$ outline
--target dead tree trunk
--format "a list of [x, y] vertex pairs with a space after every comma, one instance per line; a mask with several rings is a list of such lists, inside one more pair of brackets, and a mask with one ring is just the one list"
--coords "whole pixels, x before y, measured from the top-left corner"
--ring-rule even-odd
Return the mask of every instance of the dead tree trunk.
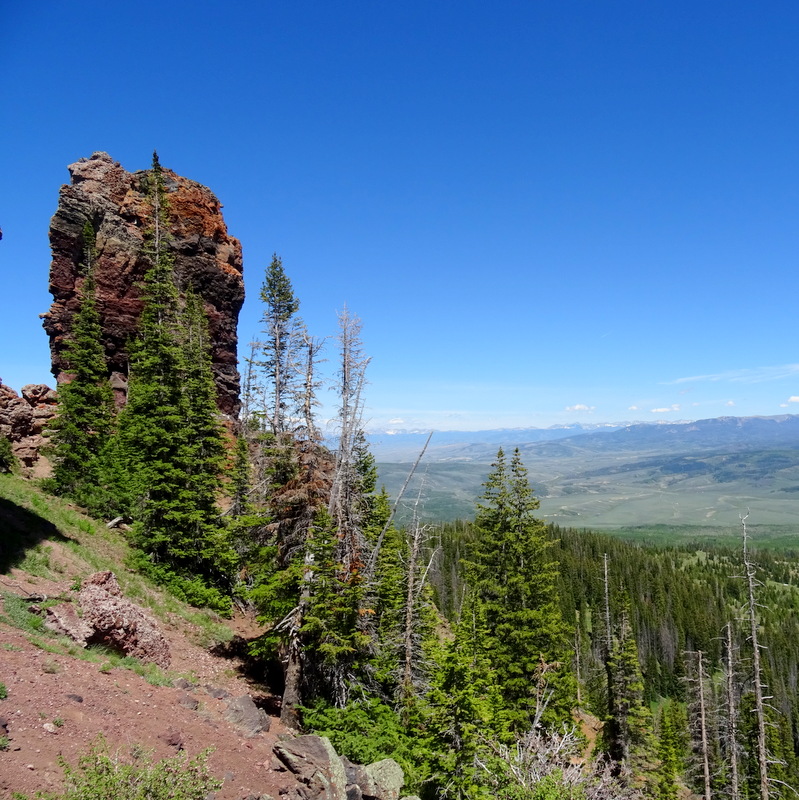
[[755, 695], [755, 710], [757, 718], [757, 759], [758, 763], [761, 800], [769, 800], [768, 762], [766, 736], [765, 706], [760, 655], [760, 646], [758, 642], [757, 605], [755, 595], [755, 588], [757, 584], [755, 565], [751, 562], [748, 546], [748, 534], [746, 523], [749, 513], [741, 516], [744, 567], [747, 584], [747, 612], [752, 650], [754, 687]]
[[300, 633], [310, 604], [313, 575], [313, 556], [309, 549], [305, 555], [303, 581], [299, 603], [292, 611], [276, 628], [288, 628], [288, 649], [285, 676], [285, 683], [280, 716], [281, 722], [288, 727], [299, 730], [301, 726], [298, 709], [303, 705], [302, 691], [303, 671], [303, 649]]
[[[692, 749], [698, 756], [701, 767], [704, 800], [711, 800], [711, 784], [710, 761], [707, 718], [707, 708], [705, 696], [705, 689], [706, 679], [703, 655], [703, 651], [685, 651], [684, 656], [694, 656], [694, 662], [696, 666], [696, 690], [691, 704], [696, 717], [691, 726], [692, 744]], [[693, 683], [693, 679], [686, 677], [686, 682]]]
[[[412, 699], [419, 690], [421, 671], [419, 667], [420, 658], [421, 638], [419, 631], [422, 596], [429, 571], [437, 552], [429, 553], [429, 526], [422, 525], [419, 518], [419, 508], [423, 484], [417, 496], [409, 532], [405, 610], [403, 630], [402, 659], [402, 675], [400, 683], [400, 692], [401, 714], [404, 723], [408, 724], [407, 714]], [[427, 555], [426, 565], [422, 569], [421, 559]]]
[[727, 756], [730, 773], [730, 800], [740, 800], [738, 753], [737, 748], [738, 733], [737, 729], [738, 721], [738, 712], [735, 694], [734, 673], [734, 653], [732, 631], [732, 624], [728, 623], [726, 627], [726, 634], [725, 638], [726, 646], [725, 702], [727, 718], [726, 722]]
[[357, 446], [363, 435], [362, 423], [363, 411], [363, 391], [366, 381], [365, 373], [370, 359], [364, 356], [362, 343], [360, 338], [361, 322], [346, 309], [339, 315], [340, 332], [339, 337], [341, 363], [339, 374], [338, 392], [340, 403], [338, 415], [339, 434], [335, 470], [328, 507], [341, 543], [341, 560], [346, 573], [362, 567], [363, 551], [363, 540], [360, 515], [362, 500], [357, 488], [357, 473], [356, 464]]
[[705, 685], [705, 677], [702, 651], [697, 651], [697, 657], [698, 679], [698, 691], [700, 714], [700, 724], [701, 746], [703, 772], [704, 794], [705, 800], [711, 800], [711, 784], [709, 754], [707, 730], [706, 708], [704, 687]]

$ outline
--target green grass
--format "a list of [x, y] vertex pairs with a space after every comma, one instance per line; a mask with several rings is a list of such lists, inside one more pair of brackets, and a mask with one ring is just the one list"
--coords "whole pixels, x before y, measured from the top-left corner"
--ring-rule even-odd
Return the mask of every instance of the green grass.
[[[211, 611], [191, 607], [156, 586], [144, 576], [124, 568], [132, 553], [122, 534], [79, 512], [60, 499], [43, 494], [36, 484], [12, 475], [0, 474], [0, 528], [4, 528], [4, 545], [8, 542], [9, 557], [0, 558], [0, 574], [6, 573], [15, 566], [38, 576], [58, 580], [63, 579], [49, 543], [58, 541], [82, 568], [70, 567], [69, 575], [77, 582], [98, 571], [110, 570], [115, 572], [125, 597], [149, 610], [156, 618], [167, 621], [176, 616], [182, 619], [194, 629], [193, 639], [201, 646], [206, 647], [231, 640], [233, 633], [220, 616]], [[29, 621], [34, 627], [33, 634], [42, 628]]]
[[6, 699], [8, 696], [8, 691], [6, 686], [4, 683], [0, 683], [0, 700]]
[[0, 621], [29, 634], [40, 634], [45, 631], [42, 618], [28, 610], [29, 603], [19, 596], [5, 592], [0, 592], [3, 602], [3, 610], [0, 614]]
[[[593, 530], [618, 537], [629, 541], [661, 547], [695, 544], [733, 548], [740, 546], [740, 527], [729, 527], [690, 525], [640, 525], [642, 526], [612, 527], [593, 526]], [[795, 550], [799, 551], [799, 528], [795, 526], [771, 525], [754, 525], [749, 528], [752, 542], [757, 548], [786, 551]]]

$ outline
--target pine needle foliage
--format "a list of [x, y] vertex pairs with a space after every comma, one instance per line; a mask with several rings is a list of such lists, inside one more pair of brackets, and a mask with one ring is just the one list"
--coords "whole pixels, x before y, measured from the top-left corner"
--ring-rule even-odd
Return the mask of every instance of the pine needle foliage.
[[137, 339], [131, 346], [131, 362], [127, 404], [119, 415], [115, 454], [123, 468], [117, 473], [118, 492], [134, 522], [131, 541], [145, 557], [138, 564], [189, 602], [229, 611], [230, 601], [218, 591], [227, 589], [235, 558], [221, 523], [216, 503], [224, 457], [223, 435], [216, 417], [215, 395], [205, 317], [200, 300], [188, 289], [183, 305], [175, 281], [173, 258], [167, 246], [166, 190], [160, 165], [155, 155], [149, 182], [153, 223], [147, 240], [151, 264], [143, 286], [144, 303]]
[[485, 491], [475, 519], [475, 540], [466, 561], [466, 575], [485, 621], [486, 634], [481, 646], [488, 653], [499, 683], [510, 730], [526, 730], [543, 704], [547, 706], [546, 718], [548, 722], [567, 719], [574, 702], [573, 683], [567, 664], [568, 629], [562, 617], [557, 589], [558, 570], [550, 554], [551, 543], [547, 541], [544, 524], [533, 516], [538, 504], [529, 484], [527, 473], [517, 448], [509, 464], [501, 448], [484, 486]]
[[94, 510], [101, 503], [99, 491], [102, 456], [111, 432], [113, 416], [113, 394], [108, 382], [100, 316], [95, 294], [96, 290], [94, 275], [94, 231], [88, 220], [83, 230], [84, 256], [81, 269], [85, 274], [80, 290], [80, 305], [73, 319], [72, 336], [66, 347], [65, 357], [70, 379], [61, 384], [58, 391], [59, 413], [50, 426], [50, 444], [53, 473], [44, 485], [51, 493], [68, 498], [83, 506]]

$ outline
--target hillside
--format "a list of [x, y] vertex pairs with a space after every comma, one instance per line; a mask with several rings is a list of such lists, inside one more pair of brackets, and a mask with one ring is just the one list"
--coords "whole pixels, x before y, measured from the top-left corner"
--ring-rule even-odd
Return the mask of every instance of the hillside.
[[[515, 441], [510, 430], [498, 441], [483, 440], [435, 445], [436, 433], [409, 495], [414, 497], [424, 476], [425, 515], [430, 519], [448, 520], [471, 517], [491, 460], [500, 444], [508, 450], [518, 445], [541, 503], [541, 515], [549, 521], [581, 527], [627, 529], [644, 526], [735, 528], [740, 513], [749, 507], [759, 524], [776, 527], [794, 525], [799, 487], [799, 416], [785, 415], [777, 417], [723, 418], [676, 424], [643, 424], [585, 432], [545, 442]], [[389, 461], [384, 453], [400, 454], [396, 443], [387, 448], [380, 441], [375, 445], [381, 480], [393, 497], [408, 474], [409, 464]], [[406, 451], [410, 460], [411, 446], [409, 442]]]
[[[230, 722], [232, 700], [250, 696], [262, 709], [274, 710], [279, 699], [271, 695], [262, 675], [248, 674], [248, 664], [233, 654], [231, 644], [258, 634], [254, 620], [239, 614], [230, 621], [183, 604], [124, 566], [129, 551], [120, 534], [109, 530], [64, 503], [43, 495], [25, 480], [0, 474], [0, 682], [7, 695], [0, 705], [0, 796], [7, 797], [60, 790], [63, 772], [58, 760], [62, 757], [73, 766], [100, 733], [125, 760], [152, 750], [155, 760], [184, 754], [193, 757], [210, 746], [210, 773], [223, 783], [216, 800], [300, 796], [301, 781], [274, 756], [273, 747], [293, 734], [270, 715], [268, 729], [257, 732], [251, 721]], [[172, 654], [168, 670], [96, 646], [83, 649], [71, 639], [48, 632], [42, 625], [41, 610], [64, 598], [74, 598], [77, 583], [99, 570], [114, 570], [126, 598], [134, 600], [156, 619]]]

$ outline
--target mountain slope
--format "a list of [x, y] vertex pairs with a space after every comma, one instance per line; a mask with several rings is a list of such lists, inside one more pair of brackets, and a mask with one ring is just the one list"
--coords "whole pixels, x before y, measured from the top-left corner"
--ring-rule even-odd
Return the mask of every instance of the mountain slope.
[[[760, 525], [793, 525], [799, 512], [799, 416], [785, 415], [776, 417], [720, 418], [689, 423], [632, 425], [618, 430], [589, 431], [547, 442], [504, 442], [506, 449], [519, 446], [541, 504], [541, 515], [549, 520], [584, 527], [623, 527], [647, 525], [709, 525], [735, 528], [739, 514], [749, 508]], [[495, 442], [447, 443], [427, 455], [409, 495], [415, 497], [422, 479], [426, 514], [429, 519], [470, 518], [497, 446]], [[377, 447], [380, 477], [390, 494], [398, 492], [408, 472], [408, 463], [387, 463]]]
[[[211, 773], [225, 782], [216, 798], [231, 800], [268, 793], [276, 797], [298, 785], [291, 772], [273, 770], [272, 746], [286, 731], [274, 717], [269, 731], [250, 736], [226, 719], [227, 699], [249, 694], [260, 702], [269, 700], [262, 687], [249, 683], [244, 676], [245, 665], [238, 659], [214, 655], [209, 648], [230, 640], [235, 635], [253, 636], [257, 631], [251, 620], [241, 617], [228, 622], [179, 602], [124, 566], [127, 550], [120, 534], [106, 529], [62, 502], [39, 493], [29, 482], [0, 474], [0, 553], [0, 680], [8, 695], [0, 701], [0, 735], [8, 736], [7, 750], [0, 749], [0, 795], [10, 797], [13, 792], [57, 791], [61, 782], [60, 755], [73, 764], [100, 732], [105, 736], [112, 751], [120, 747], [126, 759], [132, 752], [153, 750], [157, 759], [184, 751], [191, 757], [212, 744], [214, 750], [209, 761]], [[80, 648], [76, 643], [42, 629], [41, 617], [29, 609], [48, 605], [48, 598], [71, 598], [76, 582], [97, 570], [113, 569], [126, 596], [144, 607], [158, 622], [169, 644], [172, 658], [168, 672], [106, 651]]]

